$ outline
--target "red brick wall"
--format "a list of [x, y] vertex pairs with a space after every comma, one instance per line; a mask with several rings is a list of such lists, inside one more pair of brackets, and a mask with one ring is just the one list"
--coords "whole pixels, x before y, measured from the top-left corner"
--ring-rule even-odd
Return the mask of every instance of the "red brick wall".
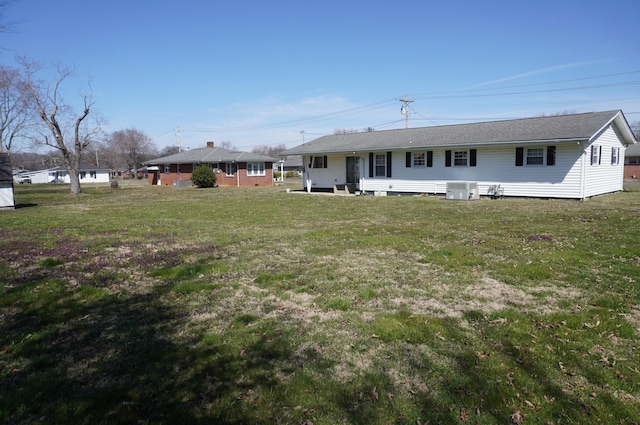
[[[235, 187], [239, 185], [247, 187], [252, 186], [273, 186], [273, 172], [271, 163], [265, 163], [265, 176], [247, 176], [246, 163], [238, 163], [239, 168], [233, 176], [227, 176], [224, 170], [220, 170], [216, 175], [217, 179], [215, 183], [221, 186], [228, 186]], [[164, 167], [160, 167], [160, 177], [161, 185], [173, 186], [175, 180], [191, 180], [192, 165], [183, 163], [180, 167], [180, 173], [177, 173], [177, 168], [175, 164], [170, 165], [170, 173], [164, 173]]]
[[626, 179], [630, 179], [635, 174], [636, 178], [640, 178], [640, 164], [625, 164], [624, 167], [624, 178]]
[[265, 176], [247, 176], [247, 172], [246, 168], [242, 168], [239, 170], [241, 186], [273, 186], [273, 173], [271, 163], [266, 163]]
[[221, 186], [240, 186], [244, 187], [255, 186], [273, 186], [273, 172], [271, 163], [265, 163], [265, 176], [247, 176], [246, 163], [238, 163], [238, 169], [233, 176], [227, 176], [224, 170], [221, 170], [217, 175], [217, 179], [216, 183]]

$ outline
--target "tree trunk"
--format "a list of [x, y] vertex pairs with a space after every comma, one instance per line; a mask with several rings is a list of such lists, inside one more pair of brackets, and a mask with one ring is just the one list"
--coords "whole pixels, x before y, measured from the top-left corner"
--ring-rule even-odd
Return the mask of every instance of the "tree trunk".
[[74, 167], [68, 167], [68, 172], [70, 180], [70, 194], [73, 195], [78, 195], [82, 193], [82, 192], [79, 179], [79, 172], [78, 170], [73, 168]]
[[80, 185], [79, 174], [80, 162], [78, 157], [70, 152], [63, 151], [63, 162], [69, 176], [70, 182], [70, 195], [78, 195], [82, 193], [82, 190]]

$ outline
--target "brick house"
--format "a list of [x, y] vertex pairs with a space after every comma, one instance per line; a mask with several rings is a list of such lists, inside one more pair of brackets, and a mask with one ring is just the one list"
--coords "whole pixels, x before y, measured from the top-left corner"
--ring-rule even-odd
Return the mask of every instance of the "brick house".
[[222, 186], [273, 186], [273, 174], [272, 165], [279, 160], [262, 154], [230, 150], [214, 146], [214, 142], [207, 142], [207, 147], [190, 150], [144, 162], [148, 169], [148, 175], [149, 183], [153, 185], [172, 185], [189, 184], [193, 170], [203, 164], [210, 166], [216, 173], [217, 179], [216, 184]]
[[633, 178], [635, 179], [640, 178], [640, 143], [637, 143], [628, 147], [625, 152], [624, 171], [624, 178], [629, 179]]

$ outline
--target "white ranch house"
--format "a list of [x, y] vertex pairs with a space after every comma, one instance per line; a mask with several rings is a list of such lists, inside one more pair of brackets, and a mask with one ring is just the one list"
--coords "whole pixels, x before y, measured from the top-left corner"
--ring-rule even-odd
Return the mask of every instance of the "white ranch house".
[[[70, 178], [66, 168], [61, 166], [35, 171], [28, 171], [19, 173], [21, 177], [25, 177], [30, 179], [31, 183], [70, 183]], [[79, 173], [80, 183], [110, 183], [110, 178], [111, 170], [106, 168], [102, 168], [92, 165], [82, 164], [79, 169]]]
[[478, 195], [492, 195], [498, 187], [503, 196], [582, 199], [623, 190], [623, 165], [626, 147], [636, 142], [622, 110], [465, 124], [343, 134], [325, 136], [282, 152], [282, 156], [301, 155], [303, 159], [303, 186], [306, 191], [332, 191], [344, 187], [370, 194], [405, 193], [446, 194], [448, 183], [468, 183], [477, 186]]

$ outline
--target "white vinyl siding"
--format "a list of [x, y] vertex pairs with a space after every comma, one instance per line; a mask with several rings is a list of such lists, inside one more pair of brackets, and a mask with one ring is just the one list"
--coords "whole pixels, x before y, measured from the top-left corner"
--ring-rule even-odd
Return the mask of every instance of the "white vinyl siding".
[[[406, 151], [384, 152], [380, 151], [360, 154], [360, 190], [371, 193], [384, 192], [445, 194], [447, 182], [461, 181], [478, 182], [480, 195], [488, 195], [490, 186], [500, 184], [505, 196], [581, 199], [621, 190], [623, 167], [619, 165], [610, 165], [611, 148], [620, 148], [619, 159], [624, 158], [624, 148], [621, 143], [622, 137], [611, 127], [590, 142], [576, 142], [533, 144], [523, 145], [523, 166], [517, 166], [515, 159], [517, 145], [477, 148], [473, 156], [475, 167], [470, 164], [472, 157], [469, 153], [467, 166], [453, 166], [454, 152], [461, 149], [432, 149], [432, 167], [413, 166], [413, 155], [408, 163]], [[303, 158], [305, 166], [305, 187], [332, 189], [335, 184], [343, 184], [346, 180], [346, 158], [354, 153], [328, 155], [328, 167], [323, 169], [308, 168], [310, 161], [309, 154]], [[392, 161], [385, 162], [385, 166], [391, 165], [391, 177], [375, 177], [376, 154]], [[542, 149], [544, 160], [543, 165], [526, 166], [527, 149]], [[597, 166], [590, 166], [592, 144], [601, 146], [603, 154], [601, 164]], [[446, 166], [447, 151], [449, 152], [450, 166]], [[374, 168], [373, 178], [369, 172], [372, 164]]]
[[[577, 198], [580, 188], [580, 168], [578, 160], [583, 153], [583, 149], [575, 143], [571, 144], [556, 144], [555, 154], [556, 160], [554, 166], [542, 167], [537, 166], [525, 167], [516, 167], [514, 160], [514, 147], [496, 147], [477, 149], [476, 158], [477, 166], [445, 166], [446, 150], [433, 150], [433, 167], [416, 168], [406, 167], [404, 155], [393, 155], [393, 178], [389, 179], [364, 178], [361, 190], [369, 192], [383, 191], [390, 192], [403, 192], [437, 194], [445, 194], [447, 182], [458, 181], [478, 182], [480, 195], [488, 195], [490, 186], [500, 183], [505, 192], [505, 196], [521, 196], [559, 198]], [[454, 155], [452, 149], [451, 154], [452, 164]]]
[[335, 184], [346, 183], [346, 161], [344, 155], [322, 155], [325, 168], [313, 168], [313, 162], [316, 155], [305, 155], [303, 158], [304, 169], [303, 180], [303, 185], [308, 191], [308, 185], [313, 189], [332, 189]]
[[[610, 126], [600, 134], [590, 145], [586, 147], [586, 155], [592, 157], [586, 159], [588, 162], [585, 168], [584, 183], [584, 197], [590, 197], [605, 193], [615, 192], [623, 189], [623, 179], [624, 167], [613, 164], [607, 159], [606, 155], [610, 153], [612, 148], [620, 148], [620, 155], [624, 154], [620, 142], [621, 138], [614, 126]], [[597, 146], [599, 165], [589, 165], [595, 158], [592, 147]]]

